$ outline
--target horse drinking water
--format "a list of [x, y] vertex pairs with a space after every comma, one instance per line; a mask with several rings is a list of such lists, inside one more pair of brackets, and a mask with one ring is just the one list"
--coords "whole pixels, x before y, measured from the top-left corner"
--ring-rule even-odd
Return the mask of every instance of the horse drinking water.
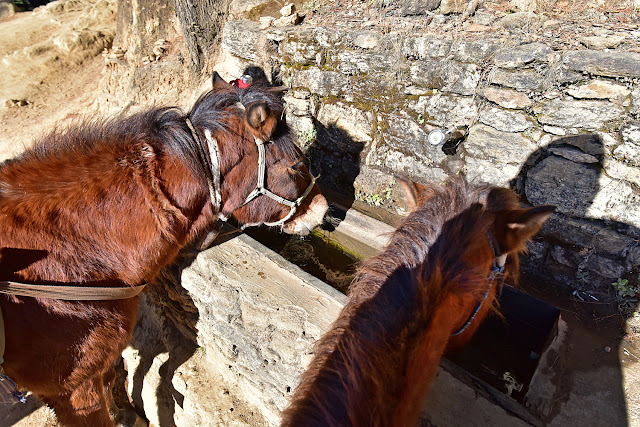
[[469, 340], [493, 304], [501, 275], [517, 276], [518, 264], [517, 255], [556, 207], [546, 205], [521, 210], [514, 192], [501, 188], [469, 185], [463, 178], [455, 178], [441, 188], [430, 188], [402, 179], [401, 183], [405, 190], [412, 212], [394, 233], [385, 252], [362, 263], [351, 286], [348, 302], [331, 328], [316, 344], [315, 354], [283, 415], [282, 426], [409, 426], [417, 424], [424, 397], [443, 353], [448, 348], [460, 346]]
[[[281, 117], [284, 106], [278, 92], [260, 81], [244, 89], [232, 86], [213, 73], [213, 90], [201, 96], [187, 115], [175, 108], [156, 108], [122, 119], [87, 122], [66, 131], [54, 131], [34, 148], [0, 166], [0, 279], [3, 292], [30, 293], [15, 287], [34, 285], [49, 296], [75, 289], [76, 294], [59, 299], [14, 295], [0, 295], [0, 305], [6, 326], [6, 346], [2, 368], [20, 387], [31, 391], [54, 409], [59, 421], [64, 425], [99, 426], [114, 425], [108, 412], [110, 398], [107, 389], [115, 374], [112, 367], [132, 336], [139, 299], [140, 285], [152, 282], [159, 271], [173, 260], [181, 248], [221, 217], [233, 217], [241, 224], [279, 225], [287, 233], [306, 234], [321, 222], [328, 207]], [[91, 301], [99, 292], [113, 300]]]

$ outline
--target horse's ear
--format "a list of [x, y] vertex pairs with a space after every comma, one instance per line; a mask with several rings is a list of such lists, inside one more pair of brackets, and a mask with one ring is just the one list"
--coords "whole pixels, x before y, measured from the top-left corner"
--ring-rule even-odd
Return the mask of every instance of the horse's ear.
[[543, 224], [555, 210], [557, 206], [551, 205], [541, 205], [527, 209], [517, 209], [499, 213], [496, 218], [496, 236], [502, 253], [506, 253], [523, 250], [525, 249], [527, 241], [538, 232]]
[[404, 192], [405, 200], [410, 212], [414, 211], [423, 203], [434, 194], [430, 188], [418, 183], [414, 182], [407, 178], [401, 175], [395, 175], [396, 180], [397, 180]]
[[267, 102], [259, 101], [248, 105], [245, 111], [245, 121], [247, 126], [254, 136], [264, 141], [268, 141], [276, 128], [277, 123], [277, 119], [270, 108]]
[[214, 90], [226, 89], [232, 86], [224, 80], [215, 70], [212, 75], [212, 86]]

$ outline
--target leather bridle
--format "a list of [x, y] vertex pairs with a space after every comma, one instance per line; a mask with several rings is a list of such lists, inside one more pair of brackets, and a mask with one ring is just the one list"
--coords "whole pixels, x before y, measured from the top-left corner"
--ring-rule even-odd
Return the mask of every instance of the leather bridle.
[[266, 169], [265, 149], [264, 145], [270, 141], [266, 142], [254, 137], [256, 145], [258, 149], [258, 169], [257, 184], [253, 191], [249, 194], [245, 200], [237, 209], [246, 205], [261, 195], [267, 196], [279, 203], [290, 207], [290, 211], [286, 216], [279, 220], [274, 222], [265, 222], [264, 225], [271, 226], [281, 226], [294, 215], [297, 209], [305, 198], [309, 195], [319, 176], [313, 176], [310, 183], [302, 194], [296, 200], [292, 201], [277, 195], [265, 187]]
[[[281, 204], [288, 206], [290, 210], [286, 216], [275, 222], [265, 222], [261, 224], [269, 226], [281, 226], [287, 221], [296, 213], [297, 209], [310, 193], [319, 176], [313, 176], [310, 183], [302, 194], [296, 199], [292, 201], [278, 195], [267, 189], [265, 185], [266, 173], [266, 165], [265, 144], [274, 141], [264, 141], [254, 136], [254, 140], [258, 150], [258, 164], [257, 183], [255, 187], [246, 198], [244, 202], [234, 210], [240, 209], [258, 197], [264, 195]], [[224, 216], [222, 212], [221, 189], [220, 185], [221, 179], [219, 150], [217, 140], [212, 137], [209, 129], [204, 130], [205, 137], [207, 141], [207, 148], [211, 156], [207, 157], [202, 147], [202, 143], [198, 134], [188, 117], [186, 122], [193, 136], [196, 150], [201, 161], [206, 171], [209, 190], [212, 204], [217, 209], [219, 219], [225, 221], [229, 218]], [[247, 224], [240, 227], [243, 229], [258, 224]]]
[[498, 291], [499, 293], [504, 282], [504, 273], [507, 255], [501, 253], [499, 245], [492, 233], [487, 232], [487, 237], [491, 248], [494, 254], [494, 258], [488, 278], [489, 280], [489, 284], [481, 300], [477, 304], [473, 312], [463, 326], [455, 332], [450, 335], [452, 336], [456, 336], [461, 334], [468, 328], [475, 318], [484, 302], [485, 302], [497, 277], [501, 277], [498, 283]]

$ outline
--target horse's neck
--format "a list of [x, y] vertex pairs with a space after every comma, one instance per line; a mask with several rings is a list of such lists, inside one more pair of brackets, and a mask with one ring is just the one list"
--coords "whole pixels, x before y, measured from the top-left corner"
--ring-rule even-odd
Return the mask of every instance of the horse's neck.
[[398, 426], [409, 425], [415, 425], [424, 404], [424, 400], [430, 385], [438, 369], [439, 363], [451, 337], [451, 333], [460, 320], [462, 299], [453, 295], [449, 295], [438, 306], [433, 309], [428, 327], [419, 333], [411, 350], [408, 355], [406, 370], [404, 376], [404, 385], [402, 394], [394, 410], [393, 423]]
[[[0, 244], [9, 247], [36, 247], [50, 254], [42, 261], [24, 270], [24, 280], [46, 280], [53, 275], [59, 280], [70, 281], [101, 280], [106, 277], [132, 283], [139, 283], [153, 278], [159, 269], [171, 261], [190, 237], [204, 227], [213, 215], [206, 207], [207, 195], [206, 186], [195, 177], [183, 160], [177, 159], [167, 152], [160, 154], [148, 144], [142, 143], [134, 146], [107, 147], [103, 150], [96, 149], [79, 157], [77, 152], [55, 154], [44, 159], [34, 159], [32, 155], [5, 165], [0, 171], [0, 183], [3, 189], [0, 199], [0, 212], [4, 215], [0, 225]], [[94, 277], [99, 271], [102, 276]]]
[[[307, 372], [302, 380], [300, 391], [285, 419], [288, 426], [307, 422], [310, 416], [313, 420], [320, 414], [338, 417], [323, 421], [347, 420], [356, 425], [410, 425], [417, 420], [428, 385], [434, 375], [453, 329], [460, 316], [459, 311], [451, 309], [459, 298], [446, 296], [443, 304], [435, 305], [434, 300], [443, 301], [435, 295], [428, 295], [418, 286], [412, 272], [402, 270], [393, 274], [378, 290], [367, 297], [351, 298], [331, 330], [318, 345], [317, 356], [311, 364], [311, 376]], [[360, 289], [366, 288], [367, 283], [358, 283]]]

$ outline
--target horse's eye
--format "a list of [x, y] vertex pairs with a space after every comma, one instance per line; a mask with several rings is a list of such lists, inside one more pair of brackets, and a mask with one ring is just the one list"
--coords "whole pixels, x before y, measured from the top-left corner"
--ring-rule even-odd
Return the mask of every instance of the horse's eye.
[[300, 168], [304, 165], [304, 161], [300, 161], [295, 164], [289, 167], [289, 172], [293, 174], [299, 172]]

